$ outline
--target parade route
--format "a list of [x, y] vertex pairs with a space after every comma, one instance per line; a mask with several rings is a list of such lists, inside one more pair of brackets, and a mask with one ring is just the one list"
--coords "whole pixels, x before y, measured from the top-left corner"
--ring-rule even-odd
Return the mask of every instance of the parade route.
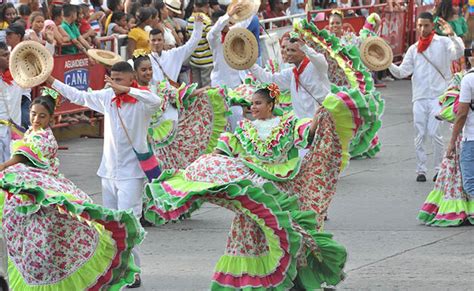
[[[411, 104], [411, 81], [387, 82], [387, 87], [381, 90], [386, 105], [382, 128], [379, 132], [383, 150], [372, 160], [352, 160], [337, 185], [337, 193], [329, 209], [329, 219], [324, 228], [334, 235], [335, 239], [346, 246], [349, 255], [346, 267], [347, 279], [337, 289], [356, 290], [472, 290], [474, 283], [474, 227], [468, 226], [449, 228], [428, 227], [420, 224], [416, 218], [421, 205], [435, 184], [430, 180], [434, 175], [432, 164], [431, 145], [427, 146], [429, 153], [429, 164], [428, 183], [416, 183]], [[147, 236], [141, 248], [143, 286], [139, 290], [208, 290], [215, 262], [223, 253], [233, 213], [207, 203], [191, 219], [154, 228], [147, 228]], [[96, 175], [102, 152], [102, 139], [75, 139], [61, 142], [60, 146], [68, 146], [68, 150], [60, 152], [61, 172], [94, 198], [94, 202], [102, 204], [100, 180]], [[449, 126], [443, 124], [443, 138], [446, 143], [450, 135]]]

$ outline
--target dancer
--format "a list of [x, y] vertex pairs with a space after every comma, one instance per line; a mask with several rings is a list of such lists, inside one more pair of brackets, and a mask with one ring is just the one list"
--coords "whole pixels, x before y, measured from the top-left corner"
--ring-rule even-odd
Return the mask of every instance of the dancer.
[[318, 102], [322, 102], [330, 90], [330, 82], [328, 78], [328, 64], [324, 56], [306, 45], [302, 46], [298, 43], [297, 38], [293, 37], [286, 47], [288, 62], [295, 65], [295, 68], [289, 68], [277, 73], [268, 72], [256, 64], [249, 69], [253, 76], [260, 82], [264, 83], [269, 82], [273, 82], [283, 89], [290, 89], [293, 107], [296, 117], [301, 118], [310, 118], [314, 113], [318, 107]]
[[3, 215], [2, 230], [8, 256], [8, 276], [11, 290], [81, 290], [118, 289], [135, 281], [135, 274], [139, 274], [139, 268], [133, 265], [132, 248], [140, 243], [145, 235], [133, 213], [123, 211], [114, 211], [92, 203], [92, 199], [58, 171], [59, 163], [57, 156], [58, 146], [50, 126], [53, 119], [55, 103], [58, 93], [50, 89], [45, 89], [45, 95], [34, 99], [31, 104], [30, 113], [31, 126], [25, 134], [23, 139], [12, 143], [12, 157], [7, 162], [0, 164], [0, 211]]
[[[343, 278], [342, 268], [346, 257], [344, 248], [330, 239], [331, 235], [316, 232], [322, 227], [321, 213], [325, 212], [335, 190], [335, 185], [341, 165], [341, 146], [333, 118], [339, 120], [338, 116], [332, 115], [324, 108], [320, 108], [313, 119], [299, 119], [291, 114], [277, 117], [271, 114], [279, 95], [279, 88], [274, 84], [263, 84], [252, 97], [252, 114], [255, 120], [242, 120], [234, 133], [224, 133], [220, 138], [214, 153], [202, 156], [183, 171], [166, 171], [160, 178], [147, 185], [146, 192], [148, 199], [146, 217], [156, 223], [177, 219], [180, 215], [193, 211], [197, 202], [206, 201], [228, 208], [236, 213], [229, 235], [225, 254], [217, 263], [212, 285], [213, 290], [227, 289], [266, 288], [289, 289], [294, 285], [303, 290], [320, 289], [322, 284], [335, 285]], [[297, 147], [312, 148], [312, 154], [307, 155], [303, 164], [298, 156]], [[307, 193], [302, 188], [313, 189]], [[350, 113], [343, 118], [351, 118]]]
[[150, 31], [149, 39], [152, 52], [150, 56], [153, 68], [153, 83], [157, 84], [165, 79], [172, 83], [174, 85], [179, 85], [176, 83], [181, 69], [184, 62], [188, 59], [198, 46], [201, 39], [204, 27], [202, 14], [195, 17], [195, 26], [189, 40], [182, 46], [168, 50], [163, 50], [164, 44], [164, 39], [163, 32], [159, 29], [154, 29]]
[[[145, 176], [134, 151], [142, 153], [148, 151], [147, 139], [146, 137], [152, 114], [158, 110], [162, 100], [155, 94], [147, 90], [141, 90], [137, 88], [132, 67], [126, 62], [119, 62], [111, 67], [111, 77], [105, 76], [110, 88], [90, 92], [80, 91], [61, 82], [50, 76], [47, 82], [63, 96], [72, 102], [89, 108], [103, 114], [105, 119], [104, 128], [104, 141], [102, 161], [97, 173], [102, 182], [103, 205], [108, 208], [122, 210], [131, 209], [136, 216], [140, 217], [142, 210], [142, 195]], [[140, 266], [138, 252], [135, 248], [134, 253], [136, 264]], [[138, 275], [134, 287], [140, 286], [141, 281]], [[128, 134], [133, 144], [127, 139]]]
[[439, 19], [438, 24], [441, 25], [443, 33], [450, 37], [440, 36], [435, 34], [432, 14], [428, 12], [423, 12], [418, 16], [417, 23], [417, 28], [420, 34], [420, 38], [418, 42], [410, 46], [402, 62], [399, 66], [392, 64], [389, 68], [390, 72], [397, 78], [405, 78], [412, 74], [413, 108], [413, 113], [415, 132], [415, 145], [417, 165], [416, 171], [417, 175], [416, 182], [426, 182], [427, 166], [426, 167], [427, 157], [424, 146], [425, 139], [429, 137], [432, 140], [434, 149], [434, 162], [435, 174], [433, 180], [435, 181], [439, 170], [443, 152], [443, 142], [439, 130], [439, 123], [441, 122], [434, 117], [440, 110], [440, 106], [437, 99], [447, 88], [452, 75], [450, 68], [451, 62], [460, 58], [464, 52], [464, 45], [462, 39], [456, 36], [450, 25], [444, 19]]
[[[460, 133], [455, 139], [454, 152], [450, 154], [450, 149], [448, 148], [447, 155], [443, 158], [434, 189], [429, 194], [418, 215], [419, 220], [428, 225], [441, 226], [441, 227], [462, 225], [466, 222], [474, 223], [474, 199], [463, 190], [463, 180], [461, 175], [460, 160], [460, 155], [462, 138]], [[459, 97], [461, 81], [463, 77], [464, 73], [456, 73], [446, 92], [439, 98], [440, 102], [443, 106], [437, 117], [447, 122], [454, 123], [456, 119], [456, 112], [460, 109]]]

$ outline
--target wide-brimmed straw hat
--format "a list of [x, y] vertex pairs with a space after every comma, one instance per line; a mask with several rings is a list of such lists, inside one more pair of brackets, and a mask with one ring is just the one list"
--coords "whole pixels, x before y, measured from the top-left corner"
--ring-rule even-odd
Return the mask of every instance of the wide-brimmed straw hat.
[[181, 9], [181, 1], [179, 0], [164, 0], [165, 6], [166, 4], [167, 9], [177, 14], [182, 14]]
[[255, 64], [257, 60], [258, 56], [258, 44], [254, 34], [245, 28], [231, 28], [227, 34], [224, 41], [224, 57], [228, 65], [232, 68], [239, 70], [244, 70], [249, 68]]
[[117, 54], [113, 52], [105, 50], [95, 49], [89, 49], [87, 52], [88, 55], [96, 61], [110, 67], [112, 66], [116, 63], [122, 61], [122, 58]]
[[27, 88], [31, 88], [41, 84], [50, 76], [53, 70], [54, 64], [53, 56], [51, 54], [43, 45], [38, 42], [32, 41], [22, 41], [12, 51], [9, 62], [9, 68], [13, 78], [20, 87]]
[[393, 61], [393, 53], [391, 48], [387, 42], [380, 37], [373, 36], [367, 38], [360, 46], [360, 54], [362, 61], [370, 70], [375, 71], [381, 71], [387, 69]]
[[242, 3], [242, 10], [235, 14], [230, 18], [234, 20], [234, 22], [239, 22], [247, 19], [251, 17], [257, 13], [261, 4], [260, 0], [232, 0], [232, 2], [228, 6], [227, 11], [231, 11], [232, 7], [239, 3]]

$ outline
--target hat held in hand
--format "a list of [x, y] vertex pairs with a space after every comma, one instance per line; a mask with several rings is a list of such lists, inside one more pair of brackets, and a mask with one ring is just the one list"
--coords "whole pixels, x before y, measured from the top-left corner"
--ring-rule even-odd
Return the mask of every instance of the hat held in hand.
[[98, 49], [89, 49], [87, 52], [88, 56], [95, 60], [96, 61], [107, 66], [112, 66], [116, 63], [122, 61], [122, 58], [117, 54], [111, 51], [104, 50]]
[[12, 51], [9, 62], [9, 67], [13, 78], [20, 87], [29, 88], [42, 84], [51, 74], [53, 70], [54, 64], [53, 56], [51, 54], [43, 45], [35, 41], [22, 41]]
[[227, 34], [224, 41], [224, 57], [228, 65], [232, 68], [239, 70], [243, 70], [247, 69], [251, 67], [256, 63], [258, 56], [258, 44], [254, 34], [245, 28], [231, 28]]
[[385, 40], [380, 37], [374, 36], [367, 38], [360, 46], [360, 54], [362, 62], [372, 71], [381, 71], [387, 69], [393, 61], [393, 53], [391, 48]]
[[234, 14], [231, 18], [235, 22], [239, 22], [247, 19], [251, 17], [257, 13], [259, 9], [261, 3], [260, 0], [232, 0], [232, 3], [228, 6], [227, 11], [228, 12], [236, 5], [240, 3], [242, 4], [242, 8], [239, 12]]

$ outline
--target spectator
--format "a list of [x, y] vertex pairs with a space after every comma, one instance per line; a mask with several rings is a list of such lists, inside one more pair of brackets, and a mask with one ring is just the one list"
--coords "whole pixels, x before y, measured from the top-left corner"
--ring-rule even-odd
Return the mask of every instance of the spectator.
[[[270, 0], [269, 3], [269, 9], [268, 9], [262, 13], [265, 19], [267, 19], [286, 16], [285, 12], [284, 11], [284, 6], [282, 2], [282, 0]], [[287, 21], [281, 20], [283, 21], [274, 22], [273, 25], [277, 27], [282, 27], [287, 25]]]
[[[213, 59], [209, 44], [206, 38], [208, 33], [211, 28], [211, 20], [208, 15], [209, 9], [209, 4], [208, 0], [195, 0], [194, 5], [194, 11], [197, 15], [198, 12], [203, 18], [204, 29], [203, 31], [201, 40], [199, 45], [192, 55], [190, 61], [192, 77], [192, 81], [198, 84], [199, 87], [209, 86], [211, 82], [210, 76], [213, 66]], [[188, 24], [187, 29], [188, 33], [192, 33], [194, 29], [195, 13], [188, 20]]]
[[78, 20], [77, 10], [76, 6], [69, 4], [65, 4], [63, 7], [63, 21], [60, 26], [65, 30], [68, 35], [69, 39], [74, 45], [63, 46], [61, 50], [63, 54], [76, 54], [80, 51], [86, 53], [91, 47], [87, 41], [81, 36], [78, 26], [76, 24], [77, 18]]
[[[438, 6], [434, 15], [435, 17], [435, 23], [437, 23], [437, 18], [441, 18], [447, 21], [450, 25], [454, 31], [456, 35], [462, 38], [467, 34], [468, 28], [467, 23], [464, 17], [459, 17], [459, 2], [456, 8], [454, 8], [452, 0], [443, 0]], [[440, 30], [440, 25], [436, 24], [436, 34], [443, 35], [441, 28]]]
[[[57, 45], [61, 46], [63, 44], [69, 41], [69, 37], [65, 30], [61, 27], [62, 21], [63, 21], [62, 10], [62, 6], [58, 5], [53, 5], [51, 9], [51, 18], [54, 24], [54, 32], [55, 38]], [[46, 27], [52, 24], [48, 21], [48, 20], [44, 22]]]
[[88, 20], [89, 18], [89, 6], [83, 4], [79, 6], [75, 6], [78, 8], [78, 16], [77, 23], [80, 33], [84, 39], [88, 42], [89, 45], [95, 44], [95, 46], [99, 47], [99, 43], [96, 39], [97, 34], [95, 30], [93, 30]]
[[106, 35], [109, 36], [113, 34], [128, 34], [129, 31], [128, 26], [127, 19], [127, 15], [123, 12], [119, 11], [115, 13], [114, 14], [111, 19], [111, 23], [109, 25]]
[[136, 16], [137, 22], [136, 27], [130, 30], [128, 34], [127, 55], [127, 59], [130, 59], [132, 57], [133, 53], [136, 49], [142, 49], [146, 51], [150, 52], [151, 50], [149, 42], [149, 36], [145, 29], [146, 25], [151, 25], [153, 20], [152, 15], [152, 10], [149, 8], [140, 8]]
[[17, 16], [17, 11], [12, 3], [6, 3], [1, 6], [0, 11], [0, 29], [6, 29], [13, 21]]
[[122, 3], [122, 0], [107, 0], [107, 6], [108, 8], [111, 12], [106, 19], [104, 27], [104, 31], [108, 31], [108, 27], [110, 23], [114, 12], [120, 11], [124, 11], [124, 7]]
[[[40, 12], [36, 11], [31, 14], [29, 18], [29, 26], [30, 28], [26, 30], [25, 35], [25, 39], [27, 40], [31, 40], [39, 42], [43, 44], [44, 45], [45, 44], [45, 40], [42, 31], [43, 31], [45, 19], [43, 14]], [[54, 43], [54, 33], [53, 36], [52, 42]]]
[[186, 21], [179, 16], [183, 15], [181, 8], [181, 4], [182, 5], [180, 0], [164, 0], [164, 2], [168, 9], [169, 17], [175, 22], [177, 27], [180, 27], [176, 31], [180, 37], [181, 38], [182, 37], [184, 42], [184, 37], [186, 33]]
[[168, 8], [163, 1], [159, 0], [155, 2], [155, 7], [158, 11], [159, 18], [160, 24], [159, 26], [155, 26], [155, 28], [158, 28], [164, 32], [165, 46], [165, 50], [173, 48], [182, 45], [184, 38], [180, 38], [175, 30], [179, 28], [169, 16]]
[[303, 0], [291, 0], [290, 9], [291, 16], [292, 15], [305, 13], [305, 1]]
[[[30, 6], [23, 4], [19, 6], [18, 11], [21, 17], [25, 22], [26, 23], [28, 23], [29, 19], [29, 15], [30, 16], [32, 12], [30, 8]], [[27, 28], [29, 28], [28, 25]]]
[[13, 49], [16, 45], [22, 41], [25, 34], [25, 30], [23, 26], [21, 24], [17, 23], [13, 23], [6, 29], [7, 37], [6, 35], [7, 45], [9, 46]]

